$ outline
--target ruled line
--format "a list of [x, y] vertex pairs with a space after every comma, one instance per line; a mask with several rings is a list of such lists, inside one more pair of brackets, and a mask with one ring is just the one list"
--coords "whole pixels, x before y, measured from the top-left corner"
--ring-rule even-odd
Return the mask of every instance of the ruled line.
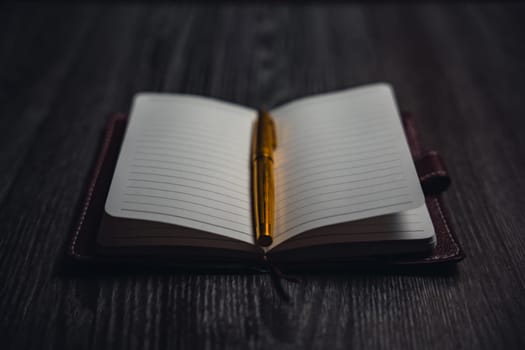
[[[245, 144], [232, 138], [226, 138], [223, 142], [214, 141], [210, 138], [203, 136], [194, 138], [189, 135], [173, 135], [164, 137], [159, 136], [153, 137], [146, 137], [143, 133], [137, 137], [136, 142], [138, 146], [146, 146], [153, 147], [156, 145], [169, 146], [178, 148], [182, 146], [187, 146], [198, 147], [204, 149], [211, 149], [231, 152], [238, 148], [240, 145]], [[238, 156], [239, 152], [233, 155]]]
[[[245, 202], [247, 203], [250, 201], [245, 200], [245, 199], [232, 196], [229, 194], [222, 192], [215, 191], [211, 190], [208, 189], [204, 190], [200, 187], [188, 185], [177, 184], [171, 183], [167, 183], [169, 185], [174, 185], [186, 188], [189, 188], [197, 190], [202, 190], [202, 191], [211, 193], [224, 196], [230, 198], [234, 199], [241, 202]], [[153, 189], [161, 191], [177, 192], [175, 191], [171, 191], [161, 188], [150, 188], [142, 186], [136, 186], [126, 185], [126, 187], [131, 188]], [[165, 184], [167, 184], [162, 182], [143, 180], [127, 180], [130, 181], [138, 181], [152, 183]]]
[[[188, 144], [199, 144], [206, 147], [215, 148], [219, 147], [220, 148], [227, 147], [231, 149], [234, 149], [240, 145], [236, 143], [227, 142], [229, 143], [215, 141], [202, 137], [187, 137], [190, 135], [178, 135], [176, 139], [177, 140], [181, 139], [184, 142]], [[135, 141], [139, 145], [155, 144], [159, 144], [171, 146], [171, 145], [175, 146], [179, 144], [173, 141], [175, 141], [172, 135], [171, 137], [165, 136], [167, 137], [144, 138], [140, 138]]]
[[[249, 177], [249, 169], [246, 169], [246, 171], [235, 174], [225, 171], [223, 165], [221, 168], [209, 167], [182, 162], [176, 161], [164, 161], [145, 158], [134, 158], [135, 161], [156, 163], [157, 164], [163, 164], [179, 166], [183, 166], [205, 170], [223, 174], [229, 177], [236, 178], [242, 181], [246, 181]], [[176, 170], [180, 168], [162, 167], [155, 166], [149, 165], [140, 165], [132, 162], [131, 166], [139, 167], [154, 168], [168, 170]], [[238, 174], [244, 174], [244, 177], [239, 177]]]
[[[183, 163], [177, 163], [182, 167], [176, 168], [164, 167], [152, 165], [144, 165], [133, 163], [131, 165], [132, 168], [154, 169], [158, 170], [179, 171], [183, 171], [189, 173], [193, 173], [197, 175], [204, 175], [209, 174], [209, 172], [222, 172], [220, 170], [199, 166], [195, 165], [191, 165]], [[222, 174], [228, 177], [233, 178], [238, 180], [236, 181], [244, 182], [249, 181], [249, 176], [241, 177], [237, 175], [224, 172]], [[194, 172], [183, 169], [186, 167], [205, 170], [209, 171], [206, 173]], [[222, 179], [222, 177], [218, 177], [218, 179]], [[150, 162], [155, 162], [154, 160]]]
[[185, 216], [175, 215], [171, 213], [166, 213], [154, 211], [143, 210], [128, 208], [122, 208], [119, 210], [125, 211], [141, 213], [153, 214], [181, 219], [182, 219], [198, 223], [207, 225], [212, 227], [216, 227], [224, 230], [236, 232], [246, 236], [252, 236], [251, 233], [247, 233], [243, 231], [235, 229], [230, 226], [226, 226], [213, 223], [208, 223], [208, 222], [191, 218]]
[[[239, 217], [245, 218], [249, 212], [246, 208], [236, 207], [244, 210], [242, 214], [238, 212], [234, 212], [230, 210], [223, 209], [224, 205], [230, 205], [224, 202], [211, 199], [208, 199], [207, 202], [212, 203], [221, 203], [222, 207], [213, 206], [181, 198], [174, 198], [159, 196], [139, 194], [126, 194], [124, 195], [143, 198], [150, 198], [157, 199], [166, 200], [178, 203], [187, 203], [215, 210], [229, 214], [235, 215]], [[196, 197], [195, 195], [191, 197]]]
[[[323, 177], [321, 179], [312, 177], [314, 176], [311, 173], [304, 177], [294, 180], [294, 186], [301, 186], [306, 185], [310, 183], [316, 183], [322, 181], [331, 180], [341, 178], [347, 178], [352, 176], [368, 174], [383, 171], [394, 169], [398, 169], [399, 165], [392, 166], [378, 169], [373, 169], [365, 171], [353, 173], [346, 173], [335, 175]], [[281, 188], [285, 187], [287, 183], [283, 183], [278, 185], [276, 188]], [[305, 181], [297, 181], [301, 179], [308, 179]], [[334, 171], [329, 172], [334, 174]]]
[[[277, 220], [280, 220], [283, 216], [282, 212], [285, 211], [287, 216], [294, 212], [311, 206], [315, 206], [324, 203], [328, 203], [334, 201], [347, 199], [348, 200], [359, 197], [364, 197], [376, 194], [395, 191], [401, 189], [409, 187], [405, 185], [406, 186], [402, 186], [376, 191], [367, 192], [365, 193], [356, 195], [348, 196], [331, 197], [328, 199], [319, 201], [311, 202], [306, 203], [301, 206], [291, 206], [293, 209], [288, 211], [287, 208], [281, 208], [280, 212], [277, 212]], [[335, 193], [341, 193], [339, 190]]]
[[[230, 180], [214, 176], [193, 172], [178, 170], [175, 171], [179, 172], [196, 175], [216, 180], [220, 183], [221, 182], [230, 184], [239, 188], [246, 188], [246, 185], [242, 185], [238, 182], [230, 181]], [[167, 174], [158, 173], [152, 172], [130, 171], [129, 174], [148, 175], [164, 177], [187, 180], [192, 181], [197, 181], [197, 180], [180, 176]], [[209, 184], [215, 184], [214, 182]]]
[[[346, 170], [364, 168], [371, 166], [378, 165], [383, 165], [386, 163], [399, 162], [399, 158], [395, 158], [387, 161], [375, 162], [360, 165], [356, 166], [345, 166], [341, 168], [331, 168], [327, 166], [324, 167], [320, 170], [316, 172], [309, 172], [309, 176], [320, 175], [326, 173], [330, 173], [338, 171], [342, 171]], [[299, 179], [304, 177], [303, 175], [294, 177], [290, 175], [283, 178], [288, 181], [280, 181], [278, 185], [285, 185], [289, 183], [294, 182]], [[333, 163], [332, 165], [340, 166], [340, 163]], [[279, 174], [276, 175], [279, 176]], [[313, 167], [316, 168], [318, 167]]]
[[[202, 184], [211, 186], [224, 189], [241, 195], [246, 194], [246, 192], [236, 190], [236, 189], [229, 188], [220, 184], [209, 183], [209, 182], [197, 180], [190, 178], [181, 177], [177, 177], [177, 179], [187, 181], [191, 183]], [[180, 185], [180, 184], [176, 182], [162, 181], [153, 180], [149, 179], [131, 178], [127, 180], [130, 181], [140, 181], [154, 183], [170, 185]], [[244, 188], [240, 186], [239, 186], [239, 188]]]
[[[334, 162], [348, 162], [356, 160], [360, 160], [371, 159], [377, 158], [397, 155], [397, 152], [384, 152], [393, 148], [391, 147], [383, 147], [382, 149], [374, 150], [367, 153], [363, 152], [364, 153], [357, 153], [351, 150], [346, 152], [342, 152], [337, 154], [333, 154], [326, 156], [322, 156], [315, 155], [311, 157], [309, 155], [305, 155], [300, 157], [295, 157], [292, 155], [286, 155], [285, 159], [290, 166], [286, 168], [294, 168], [298, 165], [311, 163], [319, 161], [325, 161]], [[364, 157], [358, 157], [364, 155]], [[321, 163], [315, 163], [319, 165]]]
[[[403, 178], [398, 180], [388, 181], [380, 183], [375, 183], [357, 188], [352, 188], [344, 190], [338, 189], [331, 191], [327, 191], [322, 193], [322, 195], [330, 195], [336, 193], [340, 193], [351, 192], [372, 187], [376, 187], [393, 183], [397, 183], [403, 181]], [[290, 207], [296, 203], [300, 201], [306, 201], [312, 198], [319, 196], [319, 194], [313, 194], [306, 197], [300, 198], [293, 201], [288, 201], [288, 198], [284, 199], [277, 197], [278, 201], [277, 199], [276, 203], [281, 205], [284, 200], [287, 200], [286, 207]]]
[[[350, 164], [361, 161], [366, 160], [381, 158], [389, 156], [394, 156], [399, 154], [396, 152], [387, 152], [389, 153], [384, 153], [372, 156], [363, 157], [359, 158], [353, 158], [345, 159], [344, 162], [346, 164]], [[334, 159], [331, 159], [327, 162], [317, 161], [320, 159], [311, 159], [307, 161], [309, 161], [311, 166], [310, 167], [302, 167], [301, 170], [328, 166], [336, 164], [341, 164], [341, 160], [334, 162]], [[303, 165], [303, 166], [306, 164], [303, 162], [298, 162], [290, 166], [280, 165], [276, 166], [276, 169], [285, 173], [293, 172], [298, 166]], [[385, 162], [389, 160], [387, 159]]]
[[336, 233], [324, 232], [320, 234], [309, 234], [302, 236], [297, 236], [289, 240], [289, 242], [296, 241], [303, 241], [312, 239], [316, 239], [320, 238], [324, 240], [328, 238], [341, 237], [348, 237], [351, 242], [353, 235], [370, 234], [384, 234], [407, 233], [415, 233], [424, 232], [424, 229], [414, 229], [412, 230], [395, 230], [373, 231], [360, 231], [344, 233]]
[[231, 143], [240, 145], [245, 143], [241, 139], [237, 139], [234, 133], [229, 133], [226, 135], [221, 136], [220, 134], [217, 134], [215, 130], [211, 130], [205, 133], [196, 133], [186, 129], [183, 129], [176, 132], [164, 133], [148, 133], [144, 132], [140, 133], [140, 138], [137, 140], [143, 141], [158, 140], [162, 141], [166, 140], [172, 142], [177, 139], [191, 139], [196, 141], [200, 140], [205, 139], [222, 147], [226, 146]]
[[[186, 207], [147, 202], [127, 200], [122, 200], [123, 203], [149, 206], [161, 208], [167, 208], [174, 209], [206, 216], [207, 217], [211, 217], [225, 221], [241, 225], [247, 227], [251, 226], [246, 224], [243, 220], [243, 222], [229, 219], [223, 216], [213, 215], [208, 212], [201, 211], [193, 209]], [[193, 205], [214, 210], [233, 215], [242, 218], [246, 219], [246, 217], [242, 215], [210, 206], [191, 202], [183, 200], [178, 200], [177, 203], [189, 203]]]
[[[178, 198], [168, 197], [152, 195], [144, 194], [124, 193], [124, 195], [130, 196], [143, 197], [156, 198], [170, 200], [178, 201], [180, 199]], [[181, 192], [177, 191], [157, 190], [155, 191], [166, 192], [173, 192], [190, 196], [196, 198], [200, 198], [209, 201], [210, 199], [209, 197], [203, 196], [198, 195], [194, 193]], [[249, 213], [249, 211], [245, 206], [241, 206], [222, 201], [213, 198], [213, 202], [215, 202], [219, 203], [223, 205], [226, 205], [240, 209], [241, 209], [246, 212]]]
[[[311, 191], [323, 188], [336, 186], [347, 185], [352, 183], [363, 182], [377, 179], [386, 178], [402, 174], [402, 172], [397, 172], [391, 173], [385, 175], [370, 177], [363, 179], [353, 180], [342, 182], [335, 183], [331, 184], [320, 184], [316, 186], [311, 186], [305, 191], [298, 190], [294, 187], [284, 190], [279, 194], [279, 198], [280, 197], [288, 199], [294, 197], [300, 193], [311, 192]], [[293, 190], [296, 192], [288, 195], [288, 193]], [[357, 186], [356, 189], [360, 189]]]
[[159, 150], [164, 151], [185, 152], [185, 150], [189, 149], [193, 152], [197, 149], [201, 154], [204, 153], [207, 155], [213, 155], [221, 157], [227, 156], [231, 158], [232, 157], [238, 157], [239, 153], [238, 148], [236, 153], [234, 147], [230, 150], [223, 149], [219, 151], [216, 146], [214, 147], [203, 146], [202, 144], [182, 143], [171, 143], [169, 144], [162, 144], [161, 146], [147, 145], [138, 145], [137, 148], [139, 150]]
[[326, 151], [337, 151], [341, 149], [367, 149], [371, 146], [384, 146], [393, 142], [392, 136], [388, 135], [387, 137], [383, 137], [379, 138], [379, 141], [373, 138], [369, 138], [365, 139], [370, 142], [351, 142], [355, 140], [351, 139], [352, 138], [346, 139], [336, 138], [336, 140], [325, 142], [321, 141], [316, 143], [310, 142], [303, 147], [298, 147], [295, 149], [286, 148], [286, 154], [297, 156], [304, 154], [310, 154], [314, 153], [319, 150]]
[[384, 154], [385, 150], [389, 150], [393, 148], [391, 144], [385, 144], [383, 145], [378, 145], [365, 147], [346, 147], [346, 145], [337, 149], [331, 149], [325, 148], [321, 145], [315, 148], [315, 151], [309, 152], [288, 153], [286, 158], [302, 162], [303, 161], [309, 162], [313, 159], [339, 159], [342, 161], [351, 156], [357, 156], [365, 154], [368, 156], [372, 153], [377, 152], [381, 152], [381, 154]]
[[[329, 206], [307, 212], [300, 215], [291, 215], [287, 216], [283, 222], [284, 227], [288, 227], [292, 223], [296, 222], [306, 217], [317, 215], [323, 215], [320, 213], [326, 212], [332, 210], [341, 210], [345, 208], [349, 208], [361, 205], [368, 203], [381, 202], [393, 199], [408, 197], [407, 193], [398, 195], [367, 200], [359, 202], [355, 202], [345, 205]], [[365, 211], [371, 211], [384, 207], [382, 206], [378, 207], [368, 207], [363, 210]], [[346, 211], [343, 215], [347, 215], [355, 211]], [[319, 219], [325, 219], [331, 216], [323, 216]], [[307, 223], [309, 221], [300, 221], [303, 223]], [[393, 204], [396, 205], [397, 203]], [[277, 223], [280, 224], [280, 222]]]
[[110, 237], [117, 239], [121, 238], [122, 239], [130, 239], [135, 240], [157, 238], [167, 238], [175, 240], [195, 241], [198, 243], [203, 241], [214, 242], [219, 242], [223, 243], [229, 241], [225, 239], [215, 239], [211, 237], [206, 237], [198, 236], [197, 238], [194, 236], [183, 236], [179, 234], [168, 234], [170, 233], [162, 234], [151, 234], [149, 229], [147, 235], [142, 235], [138, 234], [134, 235], [114, 234]]
[[207, 118], [207, 123], [200, 123], [197, 126], [193, 120], [188, 121], [179, 117], [176, 121], [170, 120], [164, 120], [160, 122], [158, 121], [148, 124], [148, 126], [143, 129], [143, 133], [158, 132], [164, 132], [170, 134], [170, 135], [175, 134], [184, 133], [187, 131], [194, 131], [199, 132], [203, 134], [213, 134], [215, 131], [215, 125], [221, 123], [221, 121], [215, 118]]
[[[212, 159], [196, 158], [185, 155], [179, 155], [179, 153], [176, 157], [177, 160], [185, 160], [203, 163], [207, 164], [211, 164], [220, 167], [224, 167], [228, 165], [223, 162], [217, 162]], [[156, 159], [148, 157], [147, 158], [143, 157], [137, 157], [135, 154], [133, 160], [147, 160], [156, 161], [164, 163], [169, 163], [176, 162], [174, 156], [152, 156], [161, 158], [164, 157], [164, 159]], [[242, 166], [242, 172], [247, 171], [249, 158], [246, 156], [246, 164]], [[239, 165], [241, 161], [233, 163], [228, 167], [233, 168], [233, 165], [238, 166], [240, 171], [241, 169]]]
[[[353, 214], [361, 212], [371, 211], [372, 209], [366, 208], [365, 209], [350, 211], [343, 214], [338, 214], [330, 215], [305, 221], [302, 222], [291, 227], [287, 227], [285, 230], [285, 234], [291, 231], [296, 229], [301, 226], [305, 226], [316, 222], [328, 219], [333, 219], [339, 217], [344, 217], [350, 215], [348, 214]], [[404, 204], [409, 204], [412, 202], [410, 201], [405, 201], [407, 202], [396, 203], [389, 205], [374, 207], [373, 209], [378, 209], [399, 206], [397, 205]], [[278, 235], [274, 235], [275, 237], [283, 235], [281, 234], [276, 234]]]
[[[307, 138], [309, 143], [317, 144], [323, 141], [333, 139], [338, 139], [357, 142], [360, 142], [364, 140], [375, 139], [379, 139], [390, 136], [394, 130], [389, 129], [371, 130], [356, 132], [353, 130], [344, 128], [336, 130], [331, 129], [324, 133], [316, 132], [309, 135], [301, 135], [301, 138], [296, 137], [292, 137], [283, 141], [283, 143], [279, 145], [288, 150], [292, 151], [297, 148], [308, 147], [302, 140]], [[353, 131], [355, 132], [349, 132], [349, 130]]]
[[[191, 152], [196, 156], [203, 155], [203, 158], [196, 158], [185, 156], [181, 157], [178, 153], [180, 151], [176, 151], [176, 153], [151, 152], [150, 152], [137, 150], [134, 154], [140, 154], [157, 156], [162, 157], [176, 158], [197, 159], [206, 159], [207, 163], [209, 161], [206, 157], [211, 157], [215, 159], [222, 159], [223, 166], [228, 165], [228, 166], [237, 165], [242, 166], [247, 164], [249, 159], [250, 158], [246, 157], [246, 162], [240, 161], [239, 159], [224, 157], [220, 157], [203, 152]], [[186, 152], [180, 152], [182, 153], [187, 154]]]
[[[281, 130], [285, 130], [288, 125], [293, 125], [301, 136], [310, 138], [314, 138], [318, 136], [322, 138], [328, 133], [338, 130], [354, 131], [357, 136], [363, 131], [367, 132], [372, 129], [385, 129], [385, 122], [384, 113], [379, 111], [375, 112], [364, 120], [360, 117], [353, 118], [348, 112], [343, 115], [336, 115], [332, 114], [330, 117], [330, 123], [318, 123], [318, 127], [314, 130], [306, 126], [310, 124], [301, 124], [297, 125], [297, 123], [301, 121], [311, 122], [317, 122], [320, 118], [311, 115], [311, 111], [307, 111], [298, 117], [296, 112], [294, 116], [283, 116], [283, 114], [275, 115], [279, 124], [282, 125]], [[287, 139], [285, 146], [289, 147], [298, 137]], [[393, 124], [386, 124], [389, 126]]]

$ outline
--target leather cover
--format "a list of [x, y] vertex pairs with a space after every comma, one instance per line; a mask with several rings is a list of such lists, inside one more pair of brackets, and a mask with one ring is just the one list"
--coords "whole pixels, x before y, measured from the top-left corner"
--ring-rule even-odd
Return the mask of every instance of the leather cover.
[[[67, 256], [77, 262], [102, 264], [102, 266], [112, 265], [167, 266], [174, 266], [182, 268], [211, 270], [224, 269], [265, 269], [266, 260], [257, 263], [249, 262], [247, 267], [246, 262], [233, 263], [221, 261], [201, 263], [179, 261], [175, 255], [143, 256], [102, 255], [97, 253], [96, 240], [100, 220], [104, 212], [104, 205], [126, 128], [127, 120], [126, 116], [119, 114], [111, 118], [108, 124], [98, 157], [94, 165], [78, 220], [67, 249]], [[436, 231], [437, 244], [429, 255], [421, 256], [404, 255], [363, 258], [327, 264], [289, 264], [277, 267], [287, 270], [302, 270], [306, 271], [326, 268], [338, 270], [355, 267], [373, 267], [434, 265], [461, 261], [464, 255], [448, 219], [448, 215], [439, 195], [450, 185], [450, 180], [443, 161], [436, 151], [424, 151], [411, 115], [404, 113], [402, 117], [406, 135], [426, 199], [426, 203]]]

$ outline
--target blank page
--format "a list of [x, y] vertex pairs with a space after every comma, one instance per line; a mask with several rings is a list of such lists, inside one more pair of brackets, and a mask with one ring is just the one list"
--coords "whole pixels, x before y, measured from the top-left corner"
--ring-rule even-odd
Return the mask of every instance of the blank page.
[[256, 118], [255, 111], [207, 98], [168, 94], [139, 94], [135, 99], [125, 137], [107, 199], [105, 209], [108, 214], [115, 217], [161, 222], [217, 234], [249, 243], [255, 242], [251, 218], [250, 157], [252, 125]]
[[278, 143], [275, 155], [276, 193], [276, 232], [274, 246], [300, 233], [325, 226], [408, 210], [422, 206], [424, 198], [404, 134], [391, 88], [384, 83], [303, 99], [288, 104], [271, 112], [275, 119]]

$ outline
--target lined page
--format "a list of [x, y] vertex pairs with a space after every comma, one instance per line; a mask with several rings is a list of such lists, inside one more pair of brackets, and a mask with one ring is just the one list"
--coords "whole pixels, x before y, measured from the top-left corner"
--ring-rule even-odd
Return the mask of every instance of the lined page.
[[106, 213], [115, 217], [144, 220], [172, 224], [217, 234], [249, 243], [255, 242], [251, 220], [250, 157], [252, 125], [256, 118], [255, 111], [211, 99], [181, 95], [157, 94], [139, 94], [135, 99], [128, 127], [109, 192], [105, 207]]
[[[320, 245], [339, 244], [362, 242], [403, 241], [425, 241], [419, 246], [423, 250], [433, 243], [435, 238], [434, 230], [428, 210], [425, 204], [423, 206], [402, 212], [349, 222], [342, 225], [337, 225], [321, 228], [295, 237], [278, 246], [273, 252]], [[368, 251], [364, 254], [372, 254], [372, 252]]]
[[275, 245], [300, 233], [320, 227], [413, 209], [423, 205], [424, 199], [404, 134], [391, 88], [384, 83], [303, 99], [281, 107], [271, 112], [276, 122], [278, 145], [275, 155], [276, 193], [276, 226]]

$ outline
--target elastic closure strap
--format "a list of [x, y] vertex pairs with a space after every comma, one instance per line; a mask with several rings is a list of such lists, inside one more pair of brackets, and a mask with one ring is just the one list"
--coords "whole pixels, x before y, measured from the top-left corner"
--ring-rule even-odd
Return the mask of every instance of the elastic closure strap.
[[451, 180], [443, 160], [439, 154], [435, 151], [429, 151], [422, 154], [422, 155], [415, 159], [415, 165], [423, 191], [425, 195], [435, 195], [443, 192], [451, 185]]

